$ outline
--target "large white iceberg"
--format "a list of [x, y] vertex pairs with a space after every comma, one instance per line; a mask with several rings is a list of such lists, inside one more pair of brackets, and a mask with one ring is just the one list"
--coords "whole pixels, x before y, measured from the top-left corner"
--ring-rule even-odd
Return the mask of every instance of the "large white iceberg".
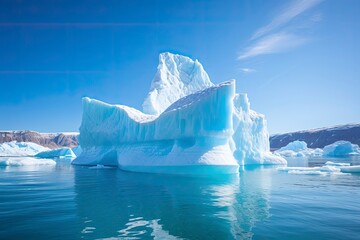
[[193, 61], [187, 57], [164, 52], [160, 57], [160, 63], [149, 93], [143, 104], [144, 112], [122, 105], [112, 105], [88, 98], [83, 98], [83, 115], [79, 139], [82, 151], [72, 164], [89, 165], [118, 165], [121, 169], [133, 171], [148, 172], [207, 173], [230, 173], [237, 172], [239, 165], [252, 164], [286, 164], [286, 160], [270, 153], [268, 133], [264, 116], [251, 110], [246, 94], [235, 94], [235, 80], [216, 85], [210, 82], [208, 75], [198, 61]]
[[0, 157], [9, 156], [13, 156], [11, 157], [18, 156], [33, 156], [40, 152], [50, 150], [49, 148], [45, 147], [42, 146], [35, 143], [29, 142], [19, 142], [13, 141], [11, 142], [5, 142], [0, 144]]
[[359, 146], [350, 142], [346, 141], [338, 141], [334, 143], [326, 146], [323, 148], [324, 154], [324, 156], [343, 156], [354, 155], [358, 155], [360, 154], [360, 150]]

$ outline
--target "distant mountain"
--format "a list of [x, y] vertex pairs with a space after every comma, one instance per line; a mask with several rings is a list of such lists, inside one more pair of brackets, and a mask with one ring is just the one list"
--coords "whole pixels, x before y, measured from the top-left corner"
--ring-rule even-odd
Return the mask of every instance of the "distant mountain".
[[64, 147], [74, 147], [78, 145], [78, 133], [41, 133], [33, 131], [25, 130], [23, 131], [0, 131], [0, 143], [15, 141], [20, 142], [32, 142], [52, 149]]
[[276, 149], [285, 146], [289, 143], [296, 140], [300, 140], [306, 142], [309, 148], [321, 148], [334, 142], [340, 140], [345, 140], [360, 145], [360, 123], [355, 124], [351, 124], [341, 125], [330, 127], [321, 128], [308, 130], [294, 132], [274, 135], [270, 136], [270, 145], [272, 149]]

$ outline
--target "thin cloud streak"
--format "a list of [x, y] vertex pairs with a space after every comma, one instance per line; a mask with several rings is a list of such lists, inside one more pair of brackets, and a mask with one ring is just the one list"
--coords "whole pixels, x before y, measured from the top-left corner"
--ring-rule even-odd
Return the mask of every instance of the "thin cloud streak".
[[302, 13], [311, 8], [317, 5], [324, 0], [299, 0], [297, 1], [296, 1], [287, 8], [279, 15], [275, 18], [267, 25], [259, 29], [255, 32], [251, 38], [253, 40], [265, 35], [275, 29], [284, 25]]
[[241, 68], [240, 70], [245, 73], [251, 73], [257, 71], [255, 69], [251, 68]]
[[296, 47], [306, 42], [306, 39], [295, 35], [284, 32], [278, 33], [270, 35], [261, 39], [251, 46], [249, 47], [243, 52], [239, 54], [238, 60], [242, 60], [247, 58], [254, 57], [260, 55], [270, 54], [275, 53], [282, 52], [289, 49]]

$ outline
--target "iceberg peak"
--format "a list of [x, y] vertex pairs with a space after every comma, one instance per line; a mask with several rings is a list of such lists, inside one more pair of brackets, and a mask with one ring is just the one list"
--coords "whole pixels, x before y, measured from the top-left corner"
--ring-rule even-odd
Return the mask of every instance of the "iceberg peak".
[[159, 62], [155, 76], [151, 84], [150, 90], [142, 105], [144, 114], [159, 115], [173, 103], [179, 99], [188, 95], [212, 86], [214, 85], [210, 80], [208, 75], [201, 64], [198, 60], [193, 60], [188, 57], [167, 52], [159, 54]]
[[234, 106], [239, 112], [241, 109], [244, 110], [246, 112], [248, 112], [250, 109], [250, 103], [248, 97], [246, 93], [238, 93], [240, 94], [236, 94], [234, 98]]

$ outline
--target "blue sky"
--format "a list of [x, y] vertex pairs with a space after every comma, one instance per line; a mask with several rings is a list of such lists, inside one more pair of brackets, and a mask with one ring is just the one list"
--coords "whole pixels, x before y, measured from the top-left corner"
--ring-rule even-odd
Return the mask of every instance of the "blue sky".
[[0, 8], [0, 130], [28, 129], [45, 132], [77, 131], [80, 125], [82, 112], [81, 97], [87, 96], [111, 103], [124, 104], [140, 109], [156, 70], [159, 53], [166, 51], [183, 54], [200, 61], [215, 84], [231, 79], [237, 79], [237, 92], [247, 92], [253, 109], [266, 115], [270, 133], [285, 132], [360, 121], [360, 17], [360, 0], [340, 0], [322, 1], [318, 0], [268, 1], [253, 0], [245, 1], [114, 1], [40, 1], [29, 0], [25, 1], [1, 0]]

